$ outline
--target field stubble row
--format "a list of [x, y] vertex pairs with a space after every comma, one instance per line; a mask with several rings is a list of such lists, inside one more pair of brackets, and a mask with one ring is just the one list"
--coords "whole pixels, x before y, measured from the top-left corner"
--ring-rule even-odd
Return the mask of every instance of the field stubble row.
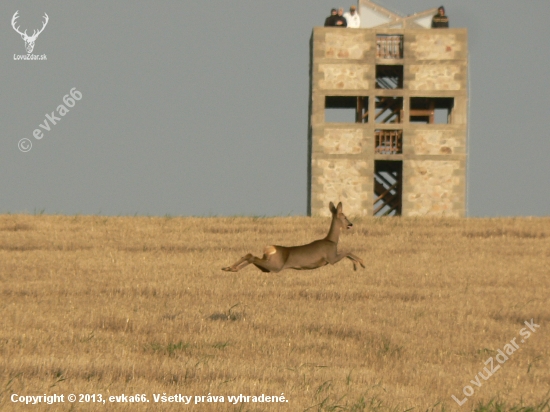
[[[11, 408], [9, 394], [78, 393], [180, 393], [190, 395], [279, 395], [283, 392], [290, 403], [270, 406], [269, 410], [331, 410], [338, 406], [346, 410], [454, 409], [453, 394], [462, 399], [462, 389], [484, 365], [485, 360], [518, 334], [524, 321], [532, 319], [541, 327], [491, 379], [484, 382], [462, 409], [496, 398], [514, 406], [523, 402], [535, 405], [547, 399], [550, 390], [549, 303], [550, 218], [481, 219], [354, 219], [354, 229], [341, 236], [340, 249], [348, 249], [363, 258], [368, 268], [354, 272], [348, 260], [313, 271], [284, 271], [278, 274], [265, 274], [251, 266], [235, 274], [219, 270], [248, 252], [260, 255], [266, 244], [299, 245], [324, 236], [328, 230], [328, 218], [285, 217], [269, 218], [179, 218], [1, 215], [0, 222], [0, 407]], [[265, 410], [266, 405], [249, 405], [243, 410]]]

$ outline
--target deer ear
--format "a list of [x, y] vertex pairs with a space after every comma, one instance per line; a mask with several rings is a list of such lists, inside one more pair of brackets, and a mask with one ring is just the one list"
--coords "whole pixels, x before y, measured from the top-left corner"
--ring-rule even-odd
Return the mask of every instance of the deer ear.
[[342, 212], [342, 204], [340, 201], [337, 206], [337, 212], [340, 213]]
[[329, 209], [333, 214], [337, 212], [337, 211], [333, 203], [331, 201], [329, 204]]

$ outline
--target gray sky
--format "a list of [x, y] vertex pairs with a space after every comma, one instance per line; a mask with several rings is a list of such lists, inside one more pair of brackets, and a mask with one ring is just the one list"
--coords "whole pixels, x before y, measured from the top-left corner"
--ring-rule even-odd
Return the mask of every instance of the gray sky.
[[[322, 25], [331, 8], [352, 5], [327, 0], [207, 2], [114, 0], [87, 1], [3, 1], [0, 6], [1, 131], [0, 150], [0, 213], [36, 212], [71, 214], [134, 215], [302, 215], [306, 213], [309, 40], [313, 26]], [[468, 203], [471, 216], [550, 215], [550, 144], [548, 124], [550, 101], [550, 24], [550, 1], [530, 0], [527, 7], [516, 0], [454, 0], [443, 3], [452, 26], [469, 28], [471, 93], [470, 142]], [[16, 9], [19, 13], [18, 24], [30, 34], [41, 26], [44, 11], [49, 17], [49, 24], [38, 37], [33, 53], [48, 56], [46, 61], [14, 61], [14, 55], [26, 54], [23, 41], [9, 23]], [[46, 113], [54, 112], [74, 86], [84, 97], [37, 141], [32, 132], [44, 123]], [[406, 15], [442, 5], [428, 0], [379, 0], [378, 4]], [[18, 140], [28, 138], [34, 147], [27, 154], [18, 150]]]

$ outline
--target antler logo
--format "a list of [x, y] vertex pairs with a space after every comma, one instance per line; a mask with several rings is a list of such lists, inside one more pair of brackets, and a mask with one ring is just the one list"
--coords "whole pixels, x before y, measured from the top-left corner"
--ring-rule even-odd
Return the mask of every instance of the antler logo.
[[16, 28], [16, 21], [18, 17], [18, 11], [16, 11], [12, 18], [12, 26], [16, 32], [20, 34], [22, 38], [25, 42], [25, 46], [27, 53], [31, 54], [34, 48], [36, 39], [46, 26], [49, 20], [48, 14], [44, 13], [45, 20], [41, 29], [37, 31], [35, 29], [32, 36], [28, 36], [26, 32], [21, 32], [18, 25]]

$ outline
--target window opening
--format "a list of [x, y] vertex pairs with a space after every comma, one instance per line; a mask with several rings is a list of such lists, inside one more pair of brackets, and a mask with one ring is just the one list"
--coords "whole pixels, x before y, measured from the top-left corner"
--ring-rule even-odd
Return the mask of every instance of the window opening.
[[403, 89], [403, 65], [376, 65], [376, 89]]
[[375, 104], [375, 119], [376, 123], [401, 123], [403, 115], [403, 97], [376, 97]]
[[402, 154], [402, 140], [403, 130], [375, 130], [375, 154]]
[[364, 96], [325, 96], [325, 123], [368, 123], [368, 97]]
[[416, 97], [412, 97], [410, 100], [410, 117], [409, 121], [412, 123], [433, 124], [448, 124], [452, 123], [452, 112], [454, 105], [454, 98], [438, 98]]
[[402, 212], [402, 169], [402, 161], [375, 161], [374, 188], [374, 196], [373, 216], [400, 216]]
[[403, 35], [390, 35], [378, 34], [376, 39], [377, 43], [377, 58], [390, 59], [403, 59]]

